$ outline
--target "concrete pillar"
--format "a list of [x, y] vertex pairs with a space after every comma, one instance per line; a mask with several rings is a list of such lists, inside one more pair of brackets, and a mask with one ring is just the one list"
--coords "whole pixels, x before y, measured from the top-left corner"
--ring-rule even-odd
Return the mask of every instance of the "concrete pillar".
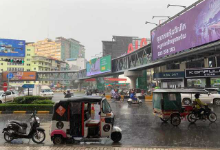
[[126, 71], [125, 70], [124, 75], [130, 79], [131, 81], [130, 87], [131, 89], [135, 89], [136, 87], [136, 80], [137, 78], [142, 76], [142, 71]]
[[210, 88], [211, 86], [211, 81], [210, 77], [207, 77], [206, 80], [206, 88]]
[[82, 84], [83, 80], [75, 80], [75, 83], [78, 83], [78, 91], [81, 92], [82, 88]]

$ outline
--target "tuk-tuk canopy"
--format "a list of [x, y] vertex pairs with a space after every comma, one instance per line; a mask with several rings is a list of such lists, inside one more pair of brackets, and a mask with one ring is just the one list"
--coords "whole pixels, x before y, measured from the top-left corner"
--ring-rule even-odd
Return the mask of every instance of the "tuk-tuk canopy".
[[106, 99], [100, 96], [75, 96], [67, 99], [63, 99], [58, 102], [59, 103], [64, 103], [68, 102], [66, 103], [71, 102], [86, 102], [84, 103], [88, 102], [91, 103], [95, 102], [93, 103], [97, 102], [101, 102], [103, 98], [104, 99]]
[[196, 93], [204, 93], [204, 94], [209, 92], [203, 89], [157, 89], [152, 92], [154, 93], [193, 93], [191, 94]]

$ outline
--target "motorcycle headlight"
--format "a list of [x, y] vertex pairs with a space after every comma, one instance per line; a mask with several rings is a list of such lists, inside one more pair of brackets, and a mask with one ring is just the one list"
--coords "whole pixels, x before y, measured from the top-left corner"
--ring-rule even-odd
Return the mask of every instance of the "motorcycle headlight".
[[40, 123], [40, 120], [37, 116], [36, 119], [37, 123]]

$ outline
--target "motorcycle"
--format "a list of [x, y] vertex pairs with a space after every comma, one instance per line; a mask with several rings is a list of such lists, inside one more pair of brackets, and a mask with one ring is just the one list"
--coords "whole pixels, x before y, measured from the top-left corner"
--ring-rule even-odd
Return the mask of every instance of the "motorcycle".
[[194, 123], [198, 120], [201, 120], [206, 121], [207, 119], [211, 122], [213, 123], [214, 122], [217, 120], [217, 115], [206, 105], [204, 110], [200, 112], [200, 113], [199, 115], [199, 111], [194, 108], [192, 112], [187, 116], [187, 118], [190, 123]]
[[34, 115], [36, 114], [34, 113], [33, 113], [30, 119], [30, 126], [31, 126], [30, 130], [28, 134], [26, 134], [27, 125], [28, 124], [23, 122], [15, 120], [9, 120], [6, 128], [4, 128], [2, 133], [4, 133], [4, 138], [6, 142], [10, 142], [14, 139], [22, 138], [31, 139], [32, 137], [32, 141], [38, 144], [42, 143], [45, 139], [45, 131], [44, 129], [40, 127], [40, 119]]
[[127, 102], [129, 103], [127, 104], [141, 104], [142, 103], [142, 99], [141, 101], [138, 97], [137, 100], [132, 100], [130, 97]]

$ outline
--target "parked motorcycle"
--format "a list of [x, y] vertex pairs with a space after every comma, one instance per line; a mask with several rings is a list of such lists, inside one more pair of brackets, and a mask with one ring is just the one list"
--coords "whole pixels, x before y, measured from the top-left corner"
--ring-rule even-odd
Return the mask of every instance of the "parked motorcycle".
[[14, 139], [23, 138], [31, 139], [32, 137], [33, 142], [37, 143], [38, 144], [42, 143], [45, 139], [45, 131], [44, 129], [39, 127], [40, 125], [40, 119], [34, 115], [36, 114], [34, 113], [33, 113], [30, 119], [30, 125], [31, 127], [29, 132], [30, 133], [26, 134], [27, 125], [28, 127], [27, 123], [21, 122], [22, 121], [13, 120], [9, 120], [6, 128], [4, 128], [2, 133], [4, 133], [4, 138], [6, 142], [10, 142]]
[[200, 112], [200, 113], [199, 115], [199, 111], [195, 109], [193, 109], [193, 110], [187, 117], [187, 118], [190, 123], [194, 123], [198, 120], [201, 120], [206, 121], [207, 119], [211, 122], [215, 122], [217, 119], [217, 115], [207, 106], [206, 105], [204, 111]]

